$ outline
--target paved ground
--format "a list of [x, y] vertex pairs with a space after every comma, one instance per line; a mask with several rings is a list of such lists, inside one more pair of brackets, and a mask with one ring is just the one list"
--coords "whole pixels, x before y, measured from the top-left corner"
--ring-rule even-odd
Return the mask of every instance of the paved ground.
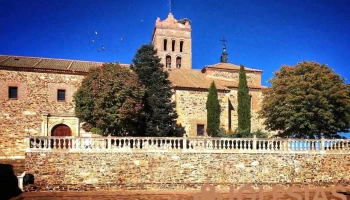
[[[75, 200], [113, 200], [149, 200], [195, 200], [195, 194], [199, 194], [198, 191], [122, 191], [118, 192], [116, 191], [110, 192], [105, 192], [34, 192], [24, 193], [18, 197], [13, 198], [10, 200]], [[330, 190], [326, 190], [325, 192], [328, 200], [334, 199], [334, 200], [342, 198], [337, 198], [332, 195]], [[264, 193], [264, 200], [273, 200], [272, 193], [268, 191]], [[289, 197], [286, 192], [282, 198], [278, 198], [279, 200], [296, 199], [296, 198]], [[350, 200], [350, 190], [348, 187], [346, 196], [344, 196], [346, 200]], [[315, 194], [315, 190], [310, 190], [310, 200], [314, 198]], [[223, 193], [223, 200], [229, 200], [228, 192]], [[208, 196], [200, 198], [197, 200], [214, 200]], [[243, 198], [244, 200], [248, 199], [248, 193], [244, 193]], [[304, 199], [304, 193], [299, 193]], [[322, 199], [320, 195], [318, 199]]]

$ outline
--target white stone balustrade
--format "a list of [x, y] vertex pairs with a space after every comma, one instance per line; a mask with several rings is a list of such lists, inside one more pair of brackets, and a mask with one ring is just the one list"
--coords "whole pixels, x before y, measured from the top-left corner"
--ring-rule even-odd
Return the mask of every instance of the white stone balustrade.
[[298, 152], [343, 153], [350, 153], [350, 139], [271, 139], [249, 138], [223, 138], [201, 137], [110, 137], [75, 137], [41, 136], [27, 136], [25, 140], [27, 147], [27, 152], [34, 151], [120, 151], [147, 151], [171, 151], [194, 152], [221, 152], [225, 153], [234, 152]]

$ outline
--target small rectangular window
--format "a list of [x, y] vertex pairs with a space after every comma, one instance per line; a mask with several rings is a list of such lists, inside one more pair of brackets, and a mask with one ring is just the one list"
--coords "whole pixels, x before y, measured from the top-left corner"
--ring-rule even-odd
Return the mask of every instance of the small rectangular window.
[[65, 96], [66, 90], [58, 90], [57, 95], [57, 100], [60, 101], [65, 101]]
[[204, 125], [202, 124], [197, 124], [197, 136], [204, 136]]
[[251, 94], [250, 96], [250, 108], [252, 111], [253, 107], [253, 99]]
[[183, 43], [185, 42], [181, 41], [180, 42], [180, 52], [183, 52]]
[[9, 87], [9, 99], [18, 99], [18, 87]]

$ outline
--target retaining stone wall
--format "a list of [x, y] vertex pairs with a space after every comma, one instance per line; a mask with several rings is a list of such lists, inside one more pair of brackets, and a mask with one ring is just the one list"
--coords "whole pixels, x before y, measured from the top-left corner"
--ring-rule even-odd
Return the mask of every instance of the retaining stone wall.
[[79, 153], [59, 152], [27, 152], [26, 157], [26, 171], [34, 175], [36, 188], [43, 191], [58, 190], [108, 190], [131, 189], [141, 190], [172, 189], [194, 189], [199, 190], [204, 183], [214, 184], [224, 189], [230, 185], [246, 185], [251, 184], [255, 186], [262, 185], [266, 188], [275, 185], [300, 185], [304, 184], [325, 186], [344, 185], [349, 186], [350, 178], [350, 154], [314, 154], [292, 153], [191, 153], [171, 152], [119, 153], [113, 152], [103, 153], [83, 152]]

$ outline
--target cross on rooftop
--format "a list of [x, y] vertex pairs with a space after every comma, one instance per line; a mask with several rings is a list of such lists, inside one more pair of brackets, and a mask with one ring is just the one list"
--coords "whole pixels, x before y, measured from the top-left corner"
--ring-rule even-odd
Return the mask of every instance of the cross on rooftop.
[[225, 38], [224, 36], [223, 39], [219, 40], [222, 41], [225, 46], [225, 42], [227, 41]]
[[224, 36], [223, 39], [219, 40], [223, 42], [223, 51], [221, 57], [221, 62], [223, 63], [227, 63], [228, 61], [228, 55], [226, 51], [226, 47], [225, 42], [227, 41]]

